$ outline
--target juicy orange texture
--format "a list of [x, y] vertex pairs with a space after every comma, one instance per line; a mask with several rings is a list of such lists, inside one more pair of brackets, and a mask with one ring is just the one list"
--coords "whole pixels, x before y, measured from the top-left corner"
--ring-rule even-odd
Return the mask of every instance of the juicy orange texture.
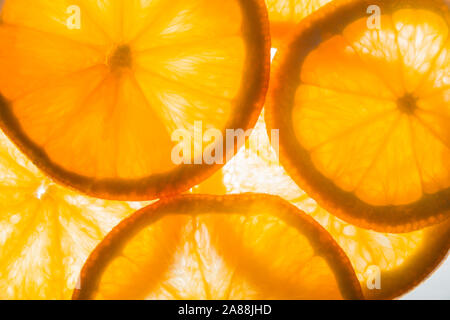
[[194, 121], [201, 121], [204, 128], [215, 128], [221, 131], [236, 128], [246, 129], [254, 124], [262, 106], [268, 81], [270, 50], [270, 42], [266, 9], [260, 0], [158, 0], [154, 1], [124, 0], [93, 1], [83, 0], [6, 0], [1, 15], [0, 38], [0, 123], [4, 130], [38, 167], [58, 181], [94, 196], [126, 200], [147, 200], [189, 189], [218, 167], [214, 166], [176, 165], [172, 159], [172, 151], [176, 143], [172, 138], [177, 129], [186, 129], [192, 136]]
[[296, 24], [306, 17], [320, 8], [324, 5], [332, 1], [333, 0], [265, 0], [268, 9], [271, 33], [272, 40], [274, 48], [281, 45], [295, 28]]
[[[415, 230], [444, 221], [450, 215], [450, 133], [448, 123], [449, 111], [449, 82], [450, 52], [449, 31], [450, 19], [448, 6], [441, 0], [425, 1], [421, 0], [389, 1], [346, 0], [330, 4], [301, 23], [289, 43], [279, 51], [275, 60], [272, 95], [266, 117], [269, 128], [279, 128], [281, 161], [295, 181], [325, 208], [343, 219], [356, 225], [380, 231], [403, 232]], [[376, 4], [382, 13], [378, 18], [367, 15], [367, 8]]]
[[216, 196], [192, 195], [162, 201], [141, 210], [114, 229], [90, 256], [81, 273], [80, 287], [74, 293], [74, 299], [343, 299], [357, 299], [363, 297], [355, 275], [346, 256], [328, 234], [312, 219], [284, 201], [274, 196], [248, 194], [222, 197]]
[[[278, 195], [296, 206], [319, 222], [332, 236], [349, 258], [360, 282], [364, 295], [366, 299], [389, 299], [398, 298], [419, 284], [432, 273], [447, 256], [450, 246], [450, 220], [421, 230], [405, 233], [385, 233], [364, 229], [341, 220], [330, 213], [320, 206], [301, 189], [296, 184], [278, 162], [276, 151], [271, 146], [267, 132], [263, 114], [260, 118], [246, 148], [241, 149], [232, 160], [225, 165], [223, 169], [191, 191], [195, 193], [210, 193], [219, 195], [244, 193], [251, 192]], [[378, 276], [380, 288], [374, 288]]]
[[56, 184], [41, 172], [14, 146], [4, 134], [0, 132], [0, 295], [0, 299], [69, 299], [78, 279], [81, 268], [87, 257], [95, 247], [114, 226], [145, 204], [101, 200], [87, 197]]
[[[249, 268], [243, 277], [238, 277], [238, 283], [229, 277], [237, 258], [228, 254], [236, 252], [233, 246], [245, 243], [258, 244], [251, 249], [263, 258], [267, 248], [271, 249], [286, 242], [279, 255], [273, 254], [273, 261], [282, 261], [282, 269], [297, 258], [309, 257], [311, 244], [284, 224], [280, 219], [263, 214], [262, 218], [242, 223], [239, 212], [230, 217], [219, 217], [215, 213], [199, 217], [189, 215], [165, 216], [156, 224], [148, 227], [127, 247], [137, 261], [152, 269], [153, 273], [143, 272], [126, 256], [119, 256], [105, 274], [112, 282], [103, 281], [102, 292], [97, 297], [104, 293], [114, 295], [120, 289], [134, 297], [163, 298], [203, 297], [261, 297], [267, 294], [283, 297], [334, 298], [348, 297], [350, 292], [356, 293], [358, 285], [350, 285], [351, 290], [342, 290], [336, 282], [340, 275], [329, 268], [316, 268], [325, 265], [320, 258], [305, 260], [296, 269], [307, 270], [310, 281], [289, 281], [279, 269], [270, 272], [273, 277], [258, 277], [259, 270]], [[8, 299], [21, 298], [67, 298], [75, 284], [81, 264], [95, 245], [116, 223], [143, 204], [97, 200], [81, 195], [57, 185], [44, 175], [9, 142], [8, 138], [0, 135], [0, 170], [3, 200], [0, 199], [0, 298]], [[362, 229], [334, 217], [298, 188], [277, 163], [265, 136], [255, 144], [264, 143], [257, 153], [242, 151], [220, 172], [194, 189], [210, 193], [263, 192], [279, 194], [311, 215], [327, 229], [349, 257], [367, 298], [395, 298], [416, 285], [435, 268], [447, 253], [450, 242], [449, 221], [418, 231], [403, 234], [381, 233]], [[131, 52], [127, 46], [117, 45], [106, 57], [104, 63], [110, 67], [115, 78], [132, 65]], [[372, 265], [381, 268], [382, 290], [369, 290], [366, 285]], [[282, 253], [293, 241], [306, 251], [286, 260]], [[167, 265], [151, 258], [166, 258], [171, 251], [178, 260], [171, 267], [172, 272], [165, 273]], [[404, 96], [397, 101], [399, 108], [408, 111], [413, 104], [410, 96]], [[435, 71], [444, 91], [448, 85], [445, 68]], [[212, 253], [210, 230], [217, 236], [214, 248], [220, 247], [220, 257]], [[121, 10], [114, 10], [113, 18], [96, 22], [114, 27], [114, 20]], [[230, 232], [237, 225], [238, 233], [244, 230], [233, 242], [228, 243]], [[284, 284], [295, 284], [284, 290], [278, 290], [274, 278]], [[275, 234], [284, 240], [279, 244], [271, 244]], [[169, 241], [160, 245], [151, 245], [166, 237]], [[96, 46], [99, 39], [93, 33], [91, 42]], [[267, 237], [254, 241], [261, 233], [264, 229]], [[210, 264], [221, 267], [208, 273]], [[231, 220], [233, 228], [223, 230]], [[180, 250], [178, 241], [182, 241], [186, 246]], [[181, 267], [187, 260], [191, 269]], [[6, 54], [0, 45], [0, 58]], [[123, 271], [124, 266], [133, 272], [129, 274]], [[57, 1], [47, 3], [58, 8]], [[90, 26], [90, 31], [98, 30], [97, 26]], [[264, 127], [264, 121], [260, 119], [259, 128]], [[148, 295], [142, 293], [150, 289], [154, 290]], [[285, 11], [278, 6], [273, 11]], [[313, 274], [307, 269], [314, 265]], [[26, 68], [34, 69], [31, 62]], [[61, 18], [58, 23], [62, 24], [66, 22]], [[248, 256], [237, 255], [245, 260]], [[326, 290], [317, 289], [318, 284]], [[57, 30], [51, 26], [48, 31]]]

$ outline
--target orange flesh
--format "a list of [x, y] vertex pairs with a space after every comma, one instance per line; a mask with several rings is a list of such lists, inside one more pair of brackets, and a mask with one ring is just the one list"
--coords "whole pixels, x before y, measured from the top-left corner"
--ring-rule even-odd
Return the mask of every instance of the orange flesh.
[[81, 278], [81, 284], [73, 297], [80, 299], [298, 299], [336, 299], [360, 297], [358, 285], [352, 269], [348, 269], [347, 259], [324, 231], [302, 215], [300, 211], [289, 209], [279, 199], [256, 195], [252, 196], [243, 195], [227, 198], [207, 196], [181, 198], [165, 204], [148, 207], [124, 222], [98, 247], [84, 267]]
[[265, 0], [268, 10], [271, 29], [271, 34], [275, 47], [282, 44], [283, 42], [295, 28], [296, 25], [303, 19], [323, 6], [332, 1], [333, 0]]
[[[99, 2], [82, 0], [34, 1], [6, 1], [2, 13], [2, 22], [0, 26], [0, 96], [3, 110], [3, 126], [16, 143], [46, 172], [58, 180], [95, 196], [121, 198], [155, 198], [154, 189], [126, 191], [131, 187], [120, 183], [145, 179], [179, 170], [179, 165], [172, 160], [172, 150], [178, 143], [172, 136], [178, 130], [183, 130], [192, 140], [194, 123], [200, 120], [204, 130], [214, 128], [221, 131], [236, 125], [245, 129], [252, 121], [253, 108], [257, 111], [261, 99], [264, 95], [268, 71], [262, 68], [268, 51], [261, 36], [250, 39], [246, 36], [247, 29], [265, 28], [263, 10], [259, 2], [190, 0], [186, 1], [107, 1]], [[116, 181], [121, 191], [104, 191], [94, 185], [103, 181]], [[74, 7], [80, 10], [79, 28], [73, 26], [69, 9]], [[235, 112], [247, 113], [241, 122], [237, 123]], [[258, 61], [250, 58], [260, 49]], [[162, 186], [160, 192], [168, 192], [169, 186]]]
[[[449, 249], [450, 239], [450, 221], [421, 230], [407, 233], [384, 233], [364, 229], [343, 221], [322, 208], [301, 189], [295, 183], [280, 164], [267, 136], [266, 125], [262, 114], [247, 146], [238, 152], [236, 156], [219, 172], [203, 183], [193, 189], [194, 193], [234, 194], [250, 192], [266, 193], [281, 196], [311, 216], [327, 230], [346, 253], [354, 268], [366, 298], [375, 299], [390, 299], [399, 297], [417, 285], [433, 271], [445, 257]], [[374, 282], [373, 273], [374, 267], [381, 271], [381, 290], [368, 289]]]
[[[48, 3], [44, 1], [23, 4], [18, 1], [7, 1], [3, 10], [3, 24], [0, 30], [0, 40], [2, 47], [0, 84], [2, 96], [13, 103], [13, 111], [28, 135], [58, 164], [79, 174], [101, 178], [139, 178], [168, 171], [175, 167], [170, 157], [174, 144], [171, 140], [171, 134], [174, 130], [191, 126], [201, 118], [206, 126], [223, 128], [229, 117], [231, 102], [239, 90], [245, 52], [239, 29], [241, 16], [237, 1], [199, 3], [204, 1], [183, 1], [173, 4], [169, 1], [153, 1], [141, 7], [134, 0], [124, 9], [116, 7], [121, 1], [109, 1], [104, 9], [89, 1], [59, 1]], [[82, 27], [77, 33], [59, 22], [65, 18], [68, 4], [80, 6], [83, 14]], [[165, 12], [154, 23], [147, 25], [151, 16]], [[215, 105], [215, 113], [201, 112], [211, 104]], [[125, 10], [124, 16], [120, 19], [113, 14], [119, 10]], [[228, 14], [236, 20], [231, 24], [223, 21]], [[227, 69], [227, 76], [218, 75], [216, 70]], [[195, 20], [202, 21], [202, 25], [187, 26]], [[125, 57], [120, 57], [120, 48], [127, 48]], [[150, 156], [143, 155], [149, 150], [159, 150]], [[184, 89], [183, 83], [193, 86], [192, 90]], [[195, 4], [205, 9], [192, 11]], [[211, 42], [212, 36], [222, 40]], [[74, 151], [77, 155], [77, 161], [73, 161]], [[183, 10], [189, 13], [180, 16]], [[178, 19], [177, 24], [170, 19]], [[209, 89], [212, 82], [214, 90]]]
[[[448, 25], [442, 17], [426, 10], [402, 9], [389, 16], [381, 15], [382, 27], [381, 31], [367, 31], [367, 18], [360, 19], [346, 27], [342, 33], [324, 42], [307, 57], [301, 72], [301, 84], [297, 90], [295, 104], [292, 115], [297, 138], [310, 154], [313, 162], [320, 172], [333, 181], [343, 190], [354, 193], [362, 200], [372, 205], [399, 205], [413, 202], [428, 194], [450, 187], [450, 170], [445, 166], [450, 160], [450, 143], [448, 132], [443, 125], [448, 102], [445, 98], [446, 84], [438, 80], [449, 66], [448, 53], [450, 49], [448, 39]], [[443, 90], [429, 97], [431, 90], [439, 90]], [[328, 58], [333, 51], [333, 61]], [[327, 119], [322, 122], [315, 119]]]
[[[275, 166], [276, 160], [270, 157], [270, 169], [261, 167], [262, 172], [254, 176], [255, 172], [248, 169], [239, 155], [236, 162], [228, 166], [223, 171], [225, 175], [224, 184], [220, 178], [220, 188], [229, 192], [248, 191], [255, 191], [259, 188], [263, 191], [282, 194], [287, 190], [293, 193], [285, 198], [293, 197], [292, 202], [297, 204], [312, 215], [324, 226], [328, 229], [350, 257], [363, 286], [366, 284], [368, 266], [379, 263], [383, 270], [395, 271], [400, 274], [407, 274], [412, 265], [418, 265], [414, 261], [424, 260], [423, 255], [425, 251], [429, 257], [437, 255], [435, 248], [429, 246], [432, 238], [444, 237], [441, 234], [448, 234], [448, 229], [444, 224], [439, 228], [432, 227], [424, 230], [406, 234], [386, 234], [368, 231], [347, 224], [332, 216], [323, 209], [319, 208], [316, 203], [304, 194], [286, 175], [281, 167]], [[18, 255], [23, 257], [12, 262], [13, 268], [1, 274], [0, 286], [5, 297], [13, 298], [18, 296], [34, 298], [39, 297], [66, 297], [69, 292], [69, 288], [74, 286], [80, 265], [89, 251], [102, 236], [120, 218], [125, 216], [133, 210], [128, 208], [123, 209], [121, 205], [116, 208], [110, 207], [118, 217], [112, 220], [101, 215], [97, 219], [102, 222], [102, 231], [93, 238], [97, 240], [88, 240], [89, 245], [85, 246], [83, 241], [77, 240], [77, 244], [82, 243], [82, 249], [73, 245], [69, 236], [64, 235], [67, 247], [77, 251], [76, 255], [68, 250], [64, 253], [70, 255], [64, 259], [69, 275], [67, 279], [62, 274], [58, 276], [50, 275], [46, 266], [42, 267], [41, 259], [31, 259], [31, 252], [36, 253], [36, 248], [40, 249], [44, 256], [59, 257], [52, 248], [47, 255], [46, 247], [56, 243], [45, 240], [48, 233], [41, 233], [43, 240], [34, 237], [34, 233], [28, 238], [21, 240], [9, 240], [19, 244], [16, 248], [21, 249], [20, 244], [25, 244], [24, 251], [18, 250], [15, 254], [10, 251], [2, 253], [2, 265], [10, 264]], [[436, 66], [440, 66], [438, 71], [430, 70], [429, 76], [432, 81], [426, 81], [419, 85], [425, 92], [429, 92], [430, 96], [423, 99], [422, 108], [432, 114], [440, 115], [446, 114], [447, 109], [443, 103], [448, 103], [447, 95], [438, 94], [442, 91], [446, 94], [446, 69], [448, 65], [447, 50], [443, 50], [443, 54], [436, 58]], [[59, 189], [45, 178], [41, 181], [35, 181], [30, 184], [29, 192], [24, 198], [29, 205], [29, 199], [38, 196], [29, 209], [22, 211], [26, 219], [20, 220], [20, 224], [27, 221], [36, 214], [36, 208], [50, 211], [56, 208], [59, 215], [63, 211], [69, 213], [70, 217], [62, 216], [60, 221], [73, 220], [74, 215], [79, 209], [73, 209], [68, 210], [66, 205], [57, 206], [56, 196], [46, 197]], [[116, 48], [107, 50], [108, 54], [102, 56], [109, 69], [105, 72], [117, 73], [121, 68], [129, 68], [126, 50], [117, 50], [120, 46]], [[17, 226], [17, 214], [12, 216], [8, 214], [2, 218], [3, 232], [1, 239], [6, 240], [12, 235], [21, 234], [28, 229]], [[73, 200], [82, 206], [92, 201], [97, 206], [101, 202], [73, 194], [67, 197], [66, 190], [61, 192], [58, 199]], [[23, 170], [17, 162], [33, 167], [26, 159], [14, 156], [14, 160], [6, 160], [7, 167]], [[19, 186], [20, 191], [11, 189], [10, 181], [5, 184], [10, 193], [5, 193], [8, 208], [12, 198], [16, 198], [24, 190]], [[398, 108], [409, 110], [412, 103], [408, 102], [407, 96], [402, 96], [395, 100]], [[35, 284], [24, 278], [20, 277], [14, 272], [18, 268], [23, 270], [22, 274], [32, 275], [34, 279], [38, 279]], [[84, 224], [88, 223], [89, 227], [81, 227], [81, 233], [95, 229], [88, 220], [81, 218]], [[257, 166], [265, 162], [265, 153], [257, 161], [254, 155], [249, 156], [251, 161], [256, 161]], [[92, 44], [96, 45], [102, 41], [97, 39], [93, 30], [97, 28], [91, 25]], [[157, 297], [167, 297], [174, 296], [165, 287]], [[93, 79], [104, 71], [99, 69], [89, 74]], [[58, 231], [50, 230], [48, 238], [52, 238]], [[9, 177], [14, 177], [19, 173], [3, 173]], [[47, 277], [53, 278], [43, 286], [43, 280]], [[430, 158], [434, 151], [421, 156]], [[51, 268], [59, 269], [58, 266], [51, 262]], [[274, 183], [267, 184], [267, 180], [274, 181], [274, 177], [277, 177]], [[19, 205], [16, 209], [25, 209], [25, 205]], [[196, 224], [196, 219], [191, 219], [191, 225]], [[393, 277], [391, 286], [395, 287], [395, 279]], [[433, 109], [437, 105], [443, 106], [438, 110]], [[24, 181], [30, 181], [35, 178], [24, 178]], [[13, 150], [14, 146], [8, 145], [8, 150]], [[379, 297], [386, 297], [383, 290]], [[206, 182], [212, 185], [214, 178]], [[89, 206], [89, 212], [92, 213], [93, 206]], [[211, 192], [211, 188], [206, 188], [207, 192]], [[267, 176], [264, 170], [271, 173]], [[39, 84], [39, 80], [35, 80], [35, 84]], [[40, 227], [46, 223], [38, 223]], [[97, 210], [103, 213], [103, 208]], [[366, 295], [372, 292], [366, 290]], [[56, 30], [50, 27], [49, 31]], [[42, 268], [35, 267], [34, 263]], [[199, 293], [205, 295], [206, 291]], [[51, 204], [51, 209], [46, 209]], [[109, 221], [106, 226], [104, 221]], [[79, 39], [78, 35], [73, 39]], [[48, 188], [48, 184], [54, 187]], [[69, 229], [73, 231], [73, 225]], [[15, 232], [12, 228], [18, 228]], [[415, 282], [410, 279], [409, 283]], [[76, 256], [75, 261], [71, 259]], [[238, 172], [241, 176], [237, 177]], [[246, 293], [251, 292], [242, 290]], [[199, 189], [203, 189], [203, 185]], [[49, 219], [45, 221], [53, 221]]]
[[56, 184], [36, 168], [9, 140], [4, 134], [0, 132], [0, 271], [0, 299], [69, 299], [77, 282], [81, 268], [89, 254], [95, 247], [115, 225], [145, 204], [101, 200], [87, 197]]

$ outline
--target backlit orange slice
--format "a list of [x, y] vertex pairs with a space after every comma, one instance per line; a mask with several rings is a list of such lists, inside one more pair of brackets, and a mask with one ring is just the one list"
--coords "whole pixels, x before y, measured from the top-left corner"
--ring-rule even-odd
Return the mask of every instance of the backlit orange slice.
[[363, 292], [366, 299], [391, 299], [400, 297], [420, 284], [436, 270], [442, 261], [447, 258], [450, 247], [450, 219], [436, 225], [413, 232], [403, 233], [383, 233], [364, 229], [345, 222], [331, 214], [321, 207], [302, 190], [296, 184], [278, 162], [275, 150], [271, 148], [263, 116], [258, 122], [248, 142], [248, 147], [239, 151], [233, 159], [221, 170], [192, 190], [194, 192], [207, 192], [219, 195], [251, 192], [272, 194], [280, 196], [311, 216], [327, 230], [348, 256], [360, 281]]
[[362, 297], [361, 289], [347, 257], [327, 232], [309, 217], [293, 206], [277, 197], [253, 194], [221, 197], [198, 195], [183, 196], [167, 201], [163, 200], [139, 211], [113, 230], [91, 255], [83, 268], [79, 287], [74, 293], [74, 299], [319, 299], [358, 299]]
[[[270, 47], [269, 29], [266, 9], [262, 0], [157, 0], [153, 1], [121, 0], [92, 1], [86, 0], [7, 0], [1, 13], [0, 34], [0, 124], [6, 133], [37, 166], [58, 181], [93, 196], [123, 200], [136, 200], [156, 198], [189, 189], [217, 169], [215, 165], [199, 165], [181, 164], [173, 160], [172, 153], [178, 142], [174, 137], [180, 129], [187, 130], [188, 136], [192, 138], [196, 122], [200, 122], [204, 130], [213, 128], [225, 133], [225, 129], [246, 129], [253, 126], [260, 112], [266, 91], [269, 71]], [[208, 145], [191, 147], [194, 151], [188, 158], [194, 162]], [[224, 150], [224, 156], [231, 150]]]
[[122, 220], [147, 204], [100, 200], [85, 196], [56, 184], [47, 177], [28, 160], [4, 134], [0, 132], [0, 276], [0, 300], [70, 299], [75, 286], [82, 266], [90, 253], [112, 228]]
[[266, 121], [270, 129], [280, 129], [280, 155], [282, 164], [297, 183], [325, 209], [352, 224], [383, 232], [407, 232], [438, 223], [450, 217], [450, 127], [448, 123], [450, 114], [449, 91], [450, 50], [449, 31], [450, 19], [448, 6], [441, 0], [370, 1], [360, 0], [345, 0], [327, 5], [301, 23], [289, 44], [279, 50], [274, 62], [275, 67], [270, 105], [266, 113]]

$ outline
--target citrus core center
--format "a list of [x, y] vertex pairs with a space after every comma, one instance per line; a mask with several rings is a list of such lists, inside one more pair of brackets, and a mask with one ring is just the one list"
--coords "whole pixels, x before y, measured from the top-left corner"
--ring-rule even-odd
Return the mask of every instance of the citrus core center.
[[405, 95], [397, 100], [397, 105], [401, 112], [408, 114], [413, 114], [417, 108], [417, 99], [410, 94], [405, 94]]
[[119, 45], [114, 49], [112, 53], [108, 59], [108, 64], [111, 69], [111, 70], [115, 71], [124, 68], [130, 68], [132, 64], [132, 57], [131, 48], [127, 45]]

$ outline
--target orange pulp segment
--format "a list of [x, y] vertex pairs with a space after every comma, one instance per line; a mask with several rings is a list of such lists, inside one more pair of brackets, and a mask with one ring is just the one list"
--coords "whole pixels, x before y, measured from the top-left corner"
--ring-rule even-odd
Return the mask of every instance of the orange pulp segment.
[[74, 299], [300, 299], [357, 299], [362, 297], [359, 284], [346, 256], [324, 229], [298, 209], [277, 197], [253, 194], [222, 196], [189, 195], [169, 200], [163, 200], [139, 211], [114, 229], [90, 256], [83, 269], [79, 288], [74, 291]]
[[71, 190], [57, 185], [42, 173], [14, 146], [4, 134], [0, 132], [0, 257], [0, 300], [21, 299], [69, 299], [76, 285], [82, 265], [89, 254], [111, 229], [123, 219], [144, 205], [143, 203], [134, 203], [100, 200], [84, 196]]
[[[450, 217], [450, 132], [447, 124], [450, 113], [448, 72], [450, 67], [449, 8], [442, 0], [425, 1], [421, 0], [385, 1], [348, 0], [330, 4], [300, 24], [292, 41], [276, 54], [271, 100], [265, 116], [269, 129], [280, 129], [280, 151], [281, 161], [295, 181], [324, 208], [346, 221], [359, 226], [384, 232], [408, 232], [441, 222]], [[377, 6], [381, 13], [368, 15], [366, 10], [371, 6]]]
[[282, 42], [295, 28], [296, 24], [309, 15], [317, 10], [324, 5], [332, 1], [333, 0], [265, 0], [268, 9], [271, 33], [273, 44], [273, 46], [278, 47]]
[[[266, 92], [269, 71], [270, 43], [266, 9], [261, 0], [175, 0], [139, 1], [35, 0], [6, 0], [1, 15], [0, 36], [0, 124], [8, 135], [38, 167], [58, 181], [92, 196], [121, 200], [147, 200], [187, 190], [217, 169], [215, 165], [191, 165], [174, 159], [172, 154], [180, 131], [192, 138], [196, 121], [202, 124], [203, 130], [213, 128], [223, 132], [228, 129], [252, 127], [259, 114]], [[206, 143], [185, 157], [192, 162], [204, 151]]]
[[278, 161], [276, 149], [271, 146], [267, 132], [263, 114], [260, 118], [246, 147], [241, 149], [231, 161], [226, 164], [224, 168], [202, 183], [192, 189], [193, 194], [207, 192], [219, 195], [245, 193], [249, 192], [270, 194], [280, 196], [311, 216], [325, 228], [333, 237], [349, 258], [360, 282], [364, 295], [366, 299], [389, 299], [398, 298], [418, 285], [432, 273], [447, 256], [450, 248], [450, 220], [441, 223], [421, 230], [405, 233], [383, 233], [365, 229], [345, 222], [326, 211], [298, 187]]

